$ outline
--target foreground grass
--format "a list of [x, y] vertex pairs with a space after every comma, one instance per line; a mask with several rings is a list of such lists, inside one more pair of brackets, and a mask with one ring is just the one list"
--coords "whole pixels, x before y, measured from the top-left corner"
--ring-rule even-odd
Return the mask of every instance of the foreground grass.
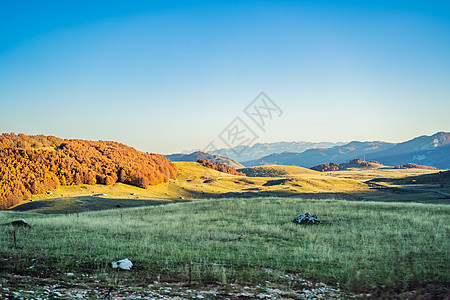
[[[130, 274], [136, 281], [151, 282], [155, 279], [181, 281], [192, 281], [198, 284], [217, 282], [224, 284], [236, 281], [254, 283], [266, 280], [281, 281], [283, 274], [300, 273], [307, 278], [339, 285], [353, 291], [369, 291], [377, 293], [400, 292], [424, 287], [430, 284], [441, 287], [448, 287], [450, 276], [448, 268], [450, 255], [450, 241], [449, 206], [438, 205], [350, 202], [331, 200], [311, 200], [276, 198], [209, 200], [149, 207], [122, 209], [66, 215], [46, 215], [12, 212], [0, 212], [0, 219], [5, 222], [24, 217], [31, 224], [32, 228], [14, 228], [10, 226], [0, 226], [0, 258], [6, 261], [0, 265], [0, 272], [58, 276], [66, 272], [95, 274], [108, 277], [116, 276], [106, 265], [113, 260], [128, 258], [135, 264]], [[316, 214], [326, 223], [316, 226], [301, 226], [290, 222], [297, 215], [309, 211]], [[17, 241], [15, 246], [12, 238], [15, 229]]]

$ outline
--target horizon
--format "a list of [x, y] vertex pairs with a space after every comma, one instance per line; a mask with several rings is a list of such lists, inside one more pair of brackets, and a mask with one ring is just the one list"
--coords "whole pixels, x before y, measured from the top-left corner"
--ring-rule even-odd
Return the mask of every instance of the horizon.
[[[51, 135], [66, 139], [110, 140], [122, 143], [142, 151], [166, 154], [206, 148], [212, 141], [217, 148], [228, 147], [223, 135], [236, 120], [255, 134], [248, 139], [254, 143], [270, 143], [284, 141], [328, 142], [379, 141], [398, 143], [420, 136], [450, 131], [450, 84], [450, 4], [438, 1], [429, 3], [390, 1], [349, 1], [339, 4], [328, 1], [301, 1], [247, 1], [236, 4], [208, 1], [133, 2], [125, 4], [117, 2], [59, 2], [30, 3], [0, 3], [0, 132]], [[267, 98], [266, 117], [248, 112], [262, 91]]]
[[[300, 142], [311, 143], [330, 143], [341, 144], [345, 145], [349, 143], [356, 142], [382, 142], [396, 144], [409, 141], [416, 138], [427, 136], [432, 136], [441, 133], [450, 133], [445, 131], [439, 131], [434, 133], [415, 136], [411, 138], [404, 140], [398, 141], [372, 140], [360, 140], [338, 141], [304, 141], [300, 140], [296, 141], [288, 141], [284, 140], [271, 142], [261, 141], [257, 141], [249, 146], [250, 147], [257, 144], [287, 143], [296, 143]], [[139, 151], [144, 152], [155, 153], [165, 155], [181, 154], [185, 154], [197, 152], [206, 152], [201, 149], [186, 149], [176, 152], [164, 153], [160, 153], [143, 150], [116, 140], [94, 139], [85, 139], [91, 141], [107, 141], [118, 142], [134, 148]], [[80, 138], [72, 137], [65, 137], [57, 136], [49, 134], [41, 134], [47, 136], [54, 136], [58, 138], [70, 140], [80, 140]], [[0, 134], [13, 134], [20, 135], [18, 134], [32, 135], [23, 132], [0, 132]], [[42, 135], [40, 134], [31, 134], [34, 135]], [[289, 152], [288, 150], [284, 152]]]

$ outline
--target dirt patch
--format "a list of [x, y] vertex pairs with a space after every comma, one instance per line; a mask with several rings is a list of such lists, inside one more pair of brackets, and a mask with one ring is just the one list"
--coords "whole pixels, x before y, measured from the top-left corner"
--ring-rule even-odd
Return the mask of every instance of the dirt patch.
[[[81, 277], [71, 274], [64, 279], [40, 278], [22, 275], [12, 275], [8, 279], [4, 279], [0, 285], [0, 299], [34, 299], [38, 298], [45, 299], [71, 299], [75, 298], [104, 299], [147, 299], [151, 298], [162, 299], [281, 299], [336, 299], [354, 295], [345, 294], [338, 288], [333, 288], [323, 283], [314, 283], [304, 279], [299, 275], [284, 275], [285, 279], [291, 283], [295, 282], [295, 288], [273, 283], [268, 281], [257, 285], [246, 285], [235, 283], [220, 285], [191, 286], [184, 282], [173, 283], [155, 282], [149, 284], [134, 286], [128, 282], [117, 282], [117, 280], [100, 280], [88, 275]], [[269, 268], [266, 272], [274, 272]]]

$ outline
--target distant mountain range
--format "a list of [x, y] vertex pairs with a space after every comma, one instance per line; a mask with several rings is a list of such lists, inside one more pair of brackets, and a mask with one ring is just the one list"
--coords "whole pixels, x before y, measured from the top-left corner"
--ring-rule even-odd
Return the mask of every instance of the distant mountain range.
[[217, 162], [225, 164], [235, 168], [242, 168], [245, 166], [232, 159], [220, 156], [199, 151], [197, 151], [190, 154], [186, 154], [182, 153], [177, 154], [165, 155], [166, 158], [170, 160], [175, 162], [176, 161], [195, 162], [199, 159], [206, 160], [208, 160], [214, 163]]
[[[345, 144], [341, 143], [324, 142], [320, 143], [296, 142], [258, 143], [250, 147], [240, 146], [229, 149], [221, 149], [207, 153], [198, 151], [190, 154], [180, 154], [166, 155], [167, 158], [173, 161], [196, 161], [200, 159], [207, 159], [213, 162], [220, 162], [236, 168], [249, 167], [269, 164], [299, 166], [309, 168], [319, 165], [332, 162], [336, 164], [344, 163], [357, 158], [362, 158], [366, 160], [374, 160], [388, 166], [404, 165], [410, 163], [435, 167], [441, 169], [450, 169], [450, 132], [439, 132], [430, 136], [421, 136], [402, 143], [392, 143], [380, 141], [353, 141]], [[253, 158], [257, 159], [244, 160], [244, 158]], [[263, 156], [266, 152], [271, 154]]]
[[300, 153], [282, 153], [269, 155], [257, 160], [242, 162], [242, 164], [248, 167], [252, 166], [268, 164], [289, 165], [295, 165], [309, 168], [321, 164], [329, 162], [342, 163], [369, 153], [386, 150], [395, 146], [396, 144], [377, 141], [371, 142], [362, 142], [354, 141], [345, 145], [328, 148], [318, 149], [310, 149]]
[[409, 163], [414, 163], [422, 165], [432, 166], [441, 169], [450, 169], [450, 133], [440, 132], [430, 136], [421, 136], [405, 142], [397, 144], [392, 148], [366, 155], [366, 159], [377, 160], [386, 165], [401, 165]]
[[340, 142], [335, 143], [333, 142], [307, 142], [303, 141], [297, 142], [285, 142], [263, 143], [256, 143], [249, 147], [241, 145], [233, 148], [224, 148], [208, 152], [208, 153], [215, 154], [230, 158], [240, 162], [245, 161], [256, 160], [269, 155], [277, 153], [287, 152], [291, 152], [300, 153], [305, 151], [309, 149], [330, 148], [336, 146], [344, 145], [346, 143]]
[[336, 146], [329, 148], [315, 149], [311, 149], [298, 153], [284, 153], [272, 154], [256, 160], [240, 162], [247, 167], [267, 164], [290, 165], [300, 166], [309, 168], [313, 166], [329, 162], [340, 163], [346, 162], [355, 158], [364, 158], [367, 160], [375, 160], [380, 162], [385, 165], [398, 165], [410, 163], [416, 163], [422, 165], [432, 166], [441, 169], [450, 169], [450, 133], [444, 132], [440, 132], [430, 136], [421, 136], [405, 142], [399, 143], [390, 143], [378, 141], [364, 142], [354, 141], [344, 145]]

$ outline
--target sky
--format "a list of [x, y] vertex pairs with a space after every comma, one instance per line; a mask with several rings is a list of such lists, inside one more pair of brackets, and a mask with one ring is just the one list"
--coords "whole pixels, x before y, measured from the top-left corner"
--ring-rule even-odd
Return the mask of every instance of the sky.
[[[50, 135], [66, 138], [118, 141], [143, 151], [167, 154], [190, 149], [204, 149], [212, 142], [218, 148], [233, 146], [239, 139], [230, 142], [230, 128], [243, 128], [254, 135], [251, 142], [379, 140], [397, 142], [450, 129], [450, 3], [442, 1], [169, 1], [18, 1], [0, 0], [0, 132]], [[245, 113], [259, 108], [259, 115]], [[266, 97], [263, 103], [258, 97], [262, 91]], [[264, 119], [264, 126], [257, 124]]]

